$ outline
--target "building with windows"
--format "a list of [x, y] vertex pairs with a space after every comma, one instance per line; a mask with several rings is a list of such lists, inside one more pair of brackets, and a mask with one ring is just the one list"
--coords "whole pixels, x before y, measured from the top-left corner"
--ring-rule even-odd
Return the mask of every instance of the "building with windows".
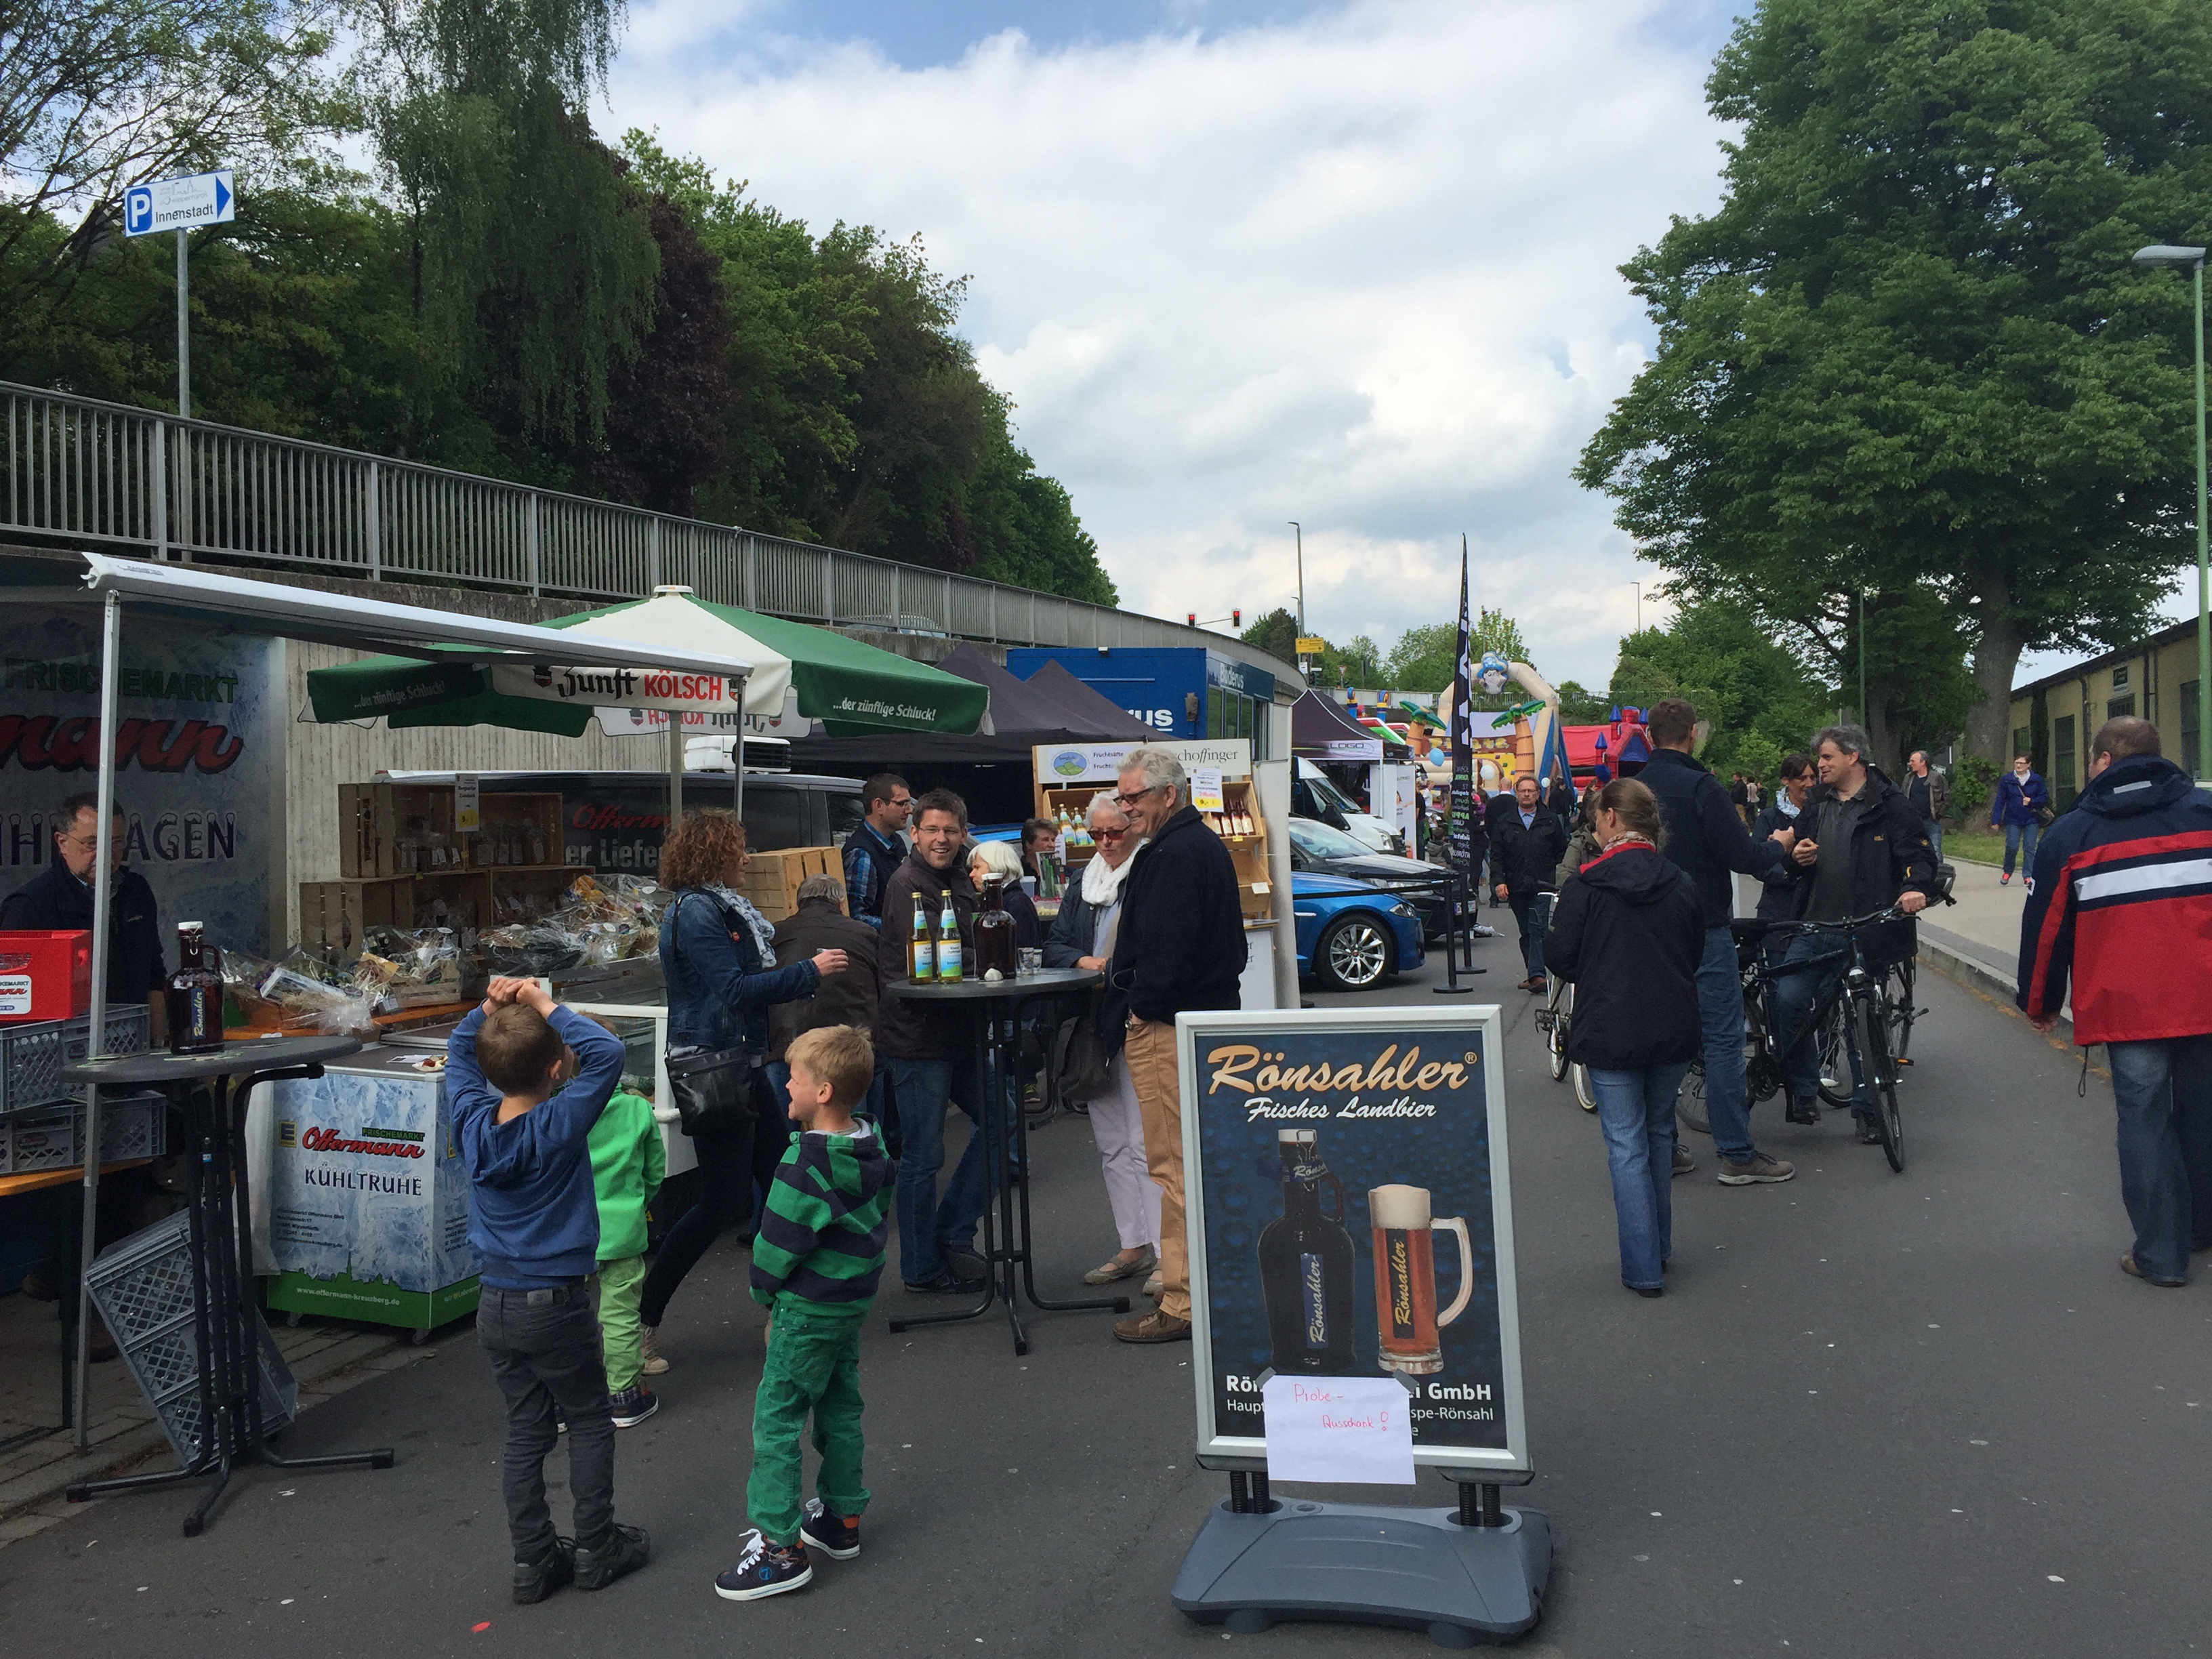
[[2088, 744], [2105, 720], [2138, 714], [2159, 727], [2163, 753], [2201, 781], [2206, 779], [2203, 736], [2198, 730], [2197, 621], [2192, 618], [2161, 630], [2141, 641], [2013, 690], [2010, 753], [2027, 752], [2051, 789], [2054, 805], [2063, 811], [2087, 779]]

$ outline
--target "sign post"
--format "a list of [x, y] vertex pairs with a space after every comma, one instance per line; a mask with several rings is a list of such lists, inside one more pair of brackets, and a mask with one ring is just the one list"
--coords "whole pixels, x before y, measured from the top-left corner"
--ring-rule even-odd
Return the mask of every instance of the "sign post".
[[[1214, 1508], [1186, 1556], [1171, 1595], [1191, 1618], [1243, 1632], [1302, 1616], [1415, 1627], [1449, 1647], [1522, 1633], [1537, 1622], [1551, 1563], [1550, 1522], [1540, 1511], [1502, 1506], [1499, 1488], [1532, 1480], [1522, 1383], [1499, 1009], [1475, 1007], [1184, 1013], [1177, 1020], [1200, 1464], [1230, 1474], [1231, 1497]], [[1458, 1504], [1439, 1508], [1275, 1500], [1272, 1479], [1401, 1484], [1427, 1468], [1459, 1487]]]
[[192, 226], [230, 222], [235, 220], [235, 198], [232, 169], [225, 169], [131, 186], [124, 192], [125, 232], [131, 237], [173, 231], [176, 241], [176, 289], [178, 353], [178, 403], [180, 419], [191, 417], [187, 232]]

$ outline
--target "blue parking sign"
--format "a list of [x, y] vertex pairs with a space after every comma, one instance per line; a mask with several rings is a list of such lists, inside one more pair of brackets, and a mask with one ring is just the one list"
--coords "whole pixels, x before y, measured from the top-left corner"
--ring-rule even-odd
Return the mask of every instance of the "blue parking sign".
[[153, 191], [149, 185], [137, 185], [126, 189], [124, 204], [126, 235], [142, 235], [153, 228], [154, 207]]

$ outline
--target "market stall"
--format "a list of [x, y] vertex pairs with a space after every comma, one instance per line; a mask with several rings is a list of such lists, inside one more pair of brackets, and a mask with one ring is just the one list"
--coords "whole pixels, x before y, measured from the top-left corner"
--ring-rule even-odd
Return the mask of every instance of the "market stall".
[[[398, 653], [398, 677], [368, 694], [405, 702], [408, 687], [434, 686], [445, 694], [494, 692], [526, 703], [550, 687], [594, 678], [625, 684], [642, 704], [680, 708], [690, 706], [710, 682], [720, 696], [740, 698], [754, 663], [672, 640], [607, 637], [580, 623], [561, 631], [170, 566], [85, 553], [63, 559], [28, 558], [0, 560], [0, 586], [11, 603], [55, 609], [96, 608], [100, 619], [97, 715], [63, 723], [76, 752], [92, 757], [97, 778], [97, 844], [94, 854], [88, 1024], [94, 1057], [110, 1052], [107, 986], [114, 884], [112, 835], [118, 766], [143, 760], [148, 750], [102, 739], [116, 731], [125, 671], [125, 612], [153, 635], [184, 627], [212, 634], [313, 640], [357, 650]], [[82, 1174], [82, 1237], [88, 1272], [97, 1233], [97, 1165]], [[100, 1090], [94, 1085], [84, 1093], [82, 1145], [105, 1145]], [[84, 1443], [84, 1364], [89, 1326], [79, 1321], [76, 1418], [80, 1447]]]

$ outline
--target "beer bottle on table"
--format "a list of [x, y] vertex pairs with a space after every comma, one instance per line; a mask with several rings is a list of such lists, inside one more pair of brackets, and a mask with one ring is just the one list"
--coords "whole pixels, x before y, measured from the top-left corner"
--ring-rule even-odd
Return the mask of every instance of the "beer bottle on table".
[[[1351, 1375], [1354, 1364], [1352, 1344], [1352, 1241], [1341, 1223], [1344, 1203], [1342, 1183], [1321, 1163], [1314, 1129], [1287, 1127], [1278, 1132], [1284, 1214], [1264, 1227], [1257, 1243], [1262, 1296], [1268, 1322], [1273, 1369], [1279, 1374]], [[1335, 1188], [1336, 1215], [1324, 1214], [1319, 1195], [1323, 1181]]]
[[994, 969], [1004, 980], [1016, 976], [1015, 919], [1003, 908], [1004, 877], [992, 877], [984, 883], [981, 906], [975, 925], [975, 970], [979, 979], [988, 979]]
[[178, 967], [168, 981], [165, 997], [170, 1051], [178, 1055], [219, 1052], [223, 1046], [222, 1016], [223, 988], [221, 974], [210, 960], [201, 921], [178, 923]]
[[937, 977], [936, 956], [931, 925], [923, 895], [917, 891], [913, 896], [913, 915], [909, 948], [909, 973], [911, 980], [917, 983], [933, 982]]
[[943, 891], [936, 945], [937, 979], [939, 983], [956, 984], [963, 981], [963, 953], [960, 931], [951, 894], [948, 889]]

